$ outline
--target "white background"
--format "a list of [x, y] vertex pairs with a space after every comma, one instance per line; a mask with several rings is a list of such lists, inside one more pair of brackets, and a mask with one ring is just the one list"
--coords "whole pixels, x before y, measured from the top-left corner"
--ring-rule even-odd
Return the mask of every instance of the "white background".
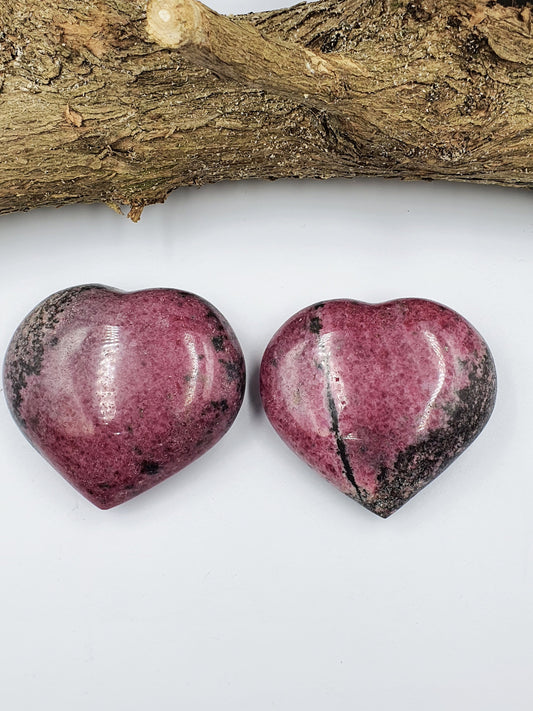
[[[84, 500], [29, 446], [0, 402], [1, 499], [0, 706], [7, 711], [58, 711], [276, 710], [519, 711], [532, 709], [533, 568], [532, 465], [533, 388], [531, 319], [533, 248], [533, 204], [530, 192], [476, 186], [359, 180], [228, 184], [178, 191], [163, 205], [147, 208], [138, 226], [99, 206], [50, 209], [0, 217], [0, 347], [3, 353], [17, 324], [36, 303], [60, 288], [95, 281], [128, 290], [164, 285], [196, 292], [220, 308], [238, 334], [247, 360], [249, 380], [244, 406], [232, 429], [217, 446], [183, 472], [121, 507], [103, 513]], [[415, 296], [433, 299], [457, 309], [477, 327], [491, 346], [500, 377], [496, 412], [480, 437], [448, 471], [388, 520], [381, 520], [341, 494], [298, 460], [272, 431], [258, 402], [257, 371], [263, 349], [276, 329], [295, 311], [318, 300], [339, 297], [376, 301]], [[237, 11], [236, 2], [215, 7]]]

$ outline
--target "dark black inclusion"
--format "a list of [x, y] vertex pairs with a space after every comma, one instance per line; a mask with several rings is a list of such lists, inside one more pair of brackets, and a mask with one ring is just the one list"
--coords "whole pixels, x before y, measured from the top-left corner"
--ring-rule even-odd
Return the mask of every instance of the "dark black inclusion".
[[212, 406], [214, 410], [221, 412], [226, 412], [229, 408], [226, 398], [221, 400], [215, 401], [211, 401], [211, 406]]
[[309, 328], [310, 332], [315, 334], [319, 334], [322, 329], [323, 325], [319, 317], [315, 316], [310, 319]]
[[226, 361], [220, 358], [219, 361], [224, 367], [229, 381], [233, 381], [238, 379], [242, 377], [243, 370], [243, 366], [242, 362]]
[[218, 352], [224, 350], [224, 337], [221, 335], [212, 338], [212, 342], [214, 349]]
[[[10, 404], [14, 417], [21, 427], [26, 428], [26, 423], [20, 415], [20, 409], [22, 402], [22, 393], [27, 384], [27, 377], [41, 373], [46, 347], [55, 347], [59, 341], [53, 332], [60, 320], [60, 316], [81, 292], [93, 289], [106, 289], [100, 285], [89, 284], [60, 291], [47, 298], [31, 311], [22, 322], [15, 333], [8, 349], [5, 366], [5, 376], [11, 385], [12, 395]], [[52, 336], [48, 342], [47, 336]]]
[[154, 461], [144, 460], [141, 464], [140, 470], [141, 474], [146, 475], [152, 476], [157, 474], [160, 468], [160, 464]]

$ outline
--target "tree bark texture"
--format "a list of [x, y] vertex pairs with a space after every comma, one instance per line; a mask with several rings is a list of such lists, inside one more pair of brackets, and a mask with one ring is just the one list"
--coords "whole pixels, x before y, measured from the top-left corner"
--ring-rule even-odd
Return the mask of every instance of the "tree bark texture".
[[192, 0], [0, 0], [0, 214], [45, 205], [102, 202], [114, 207], [131, 205], [130, 216], [136, 220], [145, 205], [161, 201], [177, 186], [250, 178], [374, 176], [472, 181], [530, 188], [533, 183], [533, 48], [530, 5], [508, 6], [489, 0], [321, 0], [287, 9], [227, 18]]

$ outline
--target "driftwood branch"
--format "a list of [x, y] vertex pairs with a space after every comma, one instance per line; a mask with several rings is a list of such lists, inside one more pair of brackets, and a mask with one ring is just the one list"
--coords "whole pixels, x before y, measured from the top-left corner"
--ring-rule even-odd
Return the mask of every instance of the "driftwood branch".
[[529, 3], [488, 0], [322, 0], [285, 10], [225, 18], [194, 0], [62, 0], [2, 0], [0, 7], [0, 213], [77, 202], [103, 202], [111, 206], [131, 205], [130, 217], [137, 219], [145, 205], [164, 200], [170, 190], [183, 185], [249, 178], [366, 176], [458, 180], [531, 187], [533, 171], [533, 41]]

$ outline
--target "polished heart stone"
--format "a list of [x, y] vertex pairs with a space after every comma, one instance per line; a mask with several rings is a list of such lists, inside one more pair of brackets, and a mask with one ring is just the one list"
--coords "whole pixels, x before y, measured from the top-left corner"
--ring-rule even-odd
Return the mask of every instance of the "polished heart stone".
[[172, 289], [156, 289], [127, 293], [98, 285], [87, 285], [59, 291], [38, 305], [22, 322], [9, 345], [4, 365], [4, 390], [11, 412], [29, 441], [77, 489], [99, 508], [107, 509], [128, 500], [174, 474], [212, 447], [229, 429], [241, 406], [245, 384], [245, 367], [241, 348], [230, 326], [214, 307], [196, 295]]
[[303, 459], [344, 493], [383, 518], [389, 516], [445, 469], [477, 436], [489, 418], [495, 402], [496, 378], [494, 363], [486, 343], [473, 327], [457, 313], [441, 305], [423, 299], [403, 299], [375, 305], [342, 299], [316, 304], [299, 312], [280, 328], [266, 349], [260, 371], [261, 398], [269, 420], [282, 439]]

